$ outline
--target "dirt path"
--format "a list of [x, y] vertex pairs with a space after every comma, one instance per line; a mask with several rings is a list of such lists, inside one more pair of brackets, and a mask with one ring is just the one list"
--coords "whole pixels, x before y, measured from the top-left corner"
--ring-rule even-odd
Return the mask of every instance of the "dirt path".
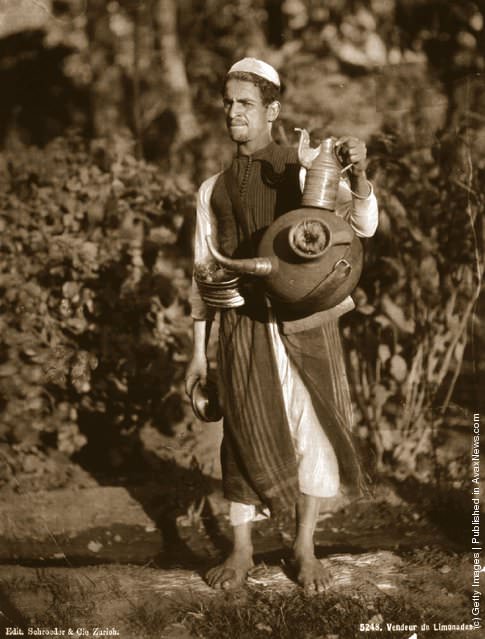
[[[46, 564], [59, 563], [84, 564], [114, 562], [144, 564], [150, 560], [165, 565], [175, 562], [197, 564], [209, 561], [227, 550], [231, 534], [227, 516], [227, 505], [217, 490], [202, 496], [189, 504], [182, 514], [168, 502], [166, 493], [158, 485], [148, 484], [143, 486], [127, 487], [100, 486], [81, 490], [66, 489], [18, 495], [0, 505], [0, 563]], [[383, 490], [377, 499], [360, 501], [346, 506], [343, 499], [328, 500], [327, 512], [321, 514], [316, 533], [316, 540], [321, 554], [340, 552], [362, 553], [371, 550], [396, 550], [400, 552], [430, 545], [459, 551], [460, 544], [448, 536], [417, 508], [407, 504], [393, 492]], [[276, 521], [267, 520], [255, 526], [255, 551], [265, 559], [283, 554], [292, 541], [292, 519]]]
[[[429, 513], [402, 500], [395, 492], [383, 490], [377, 499], [346, 505], [336, 500], [321, 517], [317, 529], [317, 553], [333, 574], [333, 581], [326, 595], [306, 598], [292, 579], [287, 562], [294, 521], [260, 521], [255, 528], [257, 565], [246, 587], [234, 593], [215, 593], [203, 582], [202, 573], [222, 556], [228, 545], [230, 533], [224, 503], [217, 490], [194, 502], [182, 515], [168, 509], [163, 492], [153, 486], [127, 488], [101, 487], [84, 490], [62, 490], [19, 496], [0, 507], [0, 592], [3, 627], [24, 630], [26, 636], [46, 636], [68, 636], [118, 636], [124, 639], [138, 638], [183, 639], [189, 637], [214, 638], [351, 639], [355, 637], [411, 637], [405, 627], [419, 626], [419, 637], [478, 637], [469, 630], [447, 631], [447, 625], [471, 622], [471, 556], [455, 536], [432, 521]], [[104, 629], [106, 635], [97, 635], [95, 628]], [[421, 630], [421, 624], [429, 624], [429, 630]]]
[[[255, 601], [268, 599], [268, 593], [281, 605], [301, 597], [300, 590], [279, 566], [259, 566], [249, 579], [248, 587], [234, 594], [217, 594], [206, 585], [198, 572], [180, 569], [162, 569], [154, 567], [104, 565], [77, 568], [63, 567], [37, 569], [15, 566], [0, 566], [0, 586], [9, 602], [7, 607], [4, 594], [5, 621], [12, 627], [74, 630], [81, 629], [83, 636], [96, 636], [94, 628], [100, 627], [127, 639], [146, 637], [181, 639], [185, 637], [230, 637], [229, 627], [234, 627], [235, 636], [247, 637], [290, 636], [277, 634], [276, 620], [268, 616], [265, 623], [259, 621]], [[328, 635], [333, 637], [374, 636], [360, 632], [360, 623], [379, 624], [383, 629], [378, 636], [407, 638], [409, 634], [387, 630], [385, 624], [408, 624], [462, 622], [469, 616], [466, 591], [469, 568], [466, 558], [433, 552], [426, 558], [417, 554], [404, 558], [387, 551], [353, 555], [347, 554], [331, 555], [321, 561], [328, 566], [334, 576], [328, 595], [318, 598], [322, 606], [326, 599], [337, 597], [343, 607], [347, 600], [353, 600], [360, 612], [351, 619], [340, 619], [348, 634]], [[223, 635], [221, 630], [228, 605], [254, 616], [253, 634], [238, 633], [233, 621]], [[301, 622], [288, 611], [285, 622], [289, 629], [294, 628], [293, 637], [323, 637], [327, 635], [298, 634]], [[434, 631], [432, 636], [457, 636]], [[323, 620], [314, 619], [315, 631]], [[473, 636], [463, 631], [459, 637]]]

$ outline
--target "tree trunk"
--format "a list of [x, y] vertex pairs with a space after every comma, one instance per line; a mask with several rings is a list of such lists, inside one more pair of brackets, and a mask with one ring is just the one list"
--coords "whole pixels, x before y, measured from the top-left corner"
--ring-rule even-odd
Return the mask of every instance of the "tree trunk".
[[285, 22], [282, 7], [282, 3], [278, 0], [266, 0], [267, 24], [267, 39], [269, 44], [274, 47], [278, 48], [282, 46], [284, 42], [283, 34]]
[[89, 42], [89, 51], [91, 71], [92, 75], [90, 108], [91, 134], [95, 136], [108, 134], [117, 130], [125, 123], [121, 121], [121, 106], [124, 101], [121, 70], [115, 60], [115, 37], [110, 27], [110, 21], [105, 0], [88, 0], [86, 7], [86, 31]]
[[138, 3], [133, 12], [133, 21], [134, 25], [133, 36], [133, 104], [132, 108], [133, 126], [135, 137], [135, 150], [136, 156], [139, 160], [142, 155], [142, 134], [141, 117], [142, 113], [141, 108], [140, 79], [140, 71], [139, 67], [140, 53], [140, 36], [142, 13], [142, 5]]
[[196, 137], [199, 133], [199, 127], [193, 112], [192, 99], [183, 56], [180, 48], [177, 27], [177, 4], [175, 0], [156, 0], [155, 7], [158, 30], [164, 87], [167, 93], [167, 105], [175, 114], [177, 120], [178, 128], [176, 139], [178, 144], [185, 142]]

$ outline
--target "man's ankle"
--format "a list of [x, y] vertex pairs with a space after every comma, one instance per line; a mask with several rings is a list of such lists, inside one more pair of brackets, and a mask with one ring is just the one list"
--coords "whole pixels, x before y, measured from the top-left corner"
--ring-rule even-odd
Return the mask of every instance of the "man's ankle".
[[297, 537], [293, 545], [293, 553], [296, 558], [302, 558], [309, 557], [314, 555], [314, 544], [313, 540], [304, 539], [300, 539]]
[[254, 551], [252, 544], [246, 544], [242, 545], [234, 545], [231, 554], [241, 556], [241, 557], [252, 558]]

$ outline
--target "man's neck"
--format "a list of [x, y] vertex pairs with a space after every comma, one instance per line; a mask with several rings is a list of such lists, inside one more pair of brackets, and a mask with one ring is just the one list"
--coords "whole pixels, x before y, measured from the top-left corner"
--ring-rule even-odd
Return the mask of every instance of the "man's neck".
[[237, 154], [240, 156], [248, 156], [253, 154], [259, 151], [269, 145], [273, 141], [272, 137], [270, 133], [269, 134], [257, 139], [259, 140], [250, 141], [246, 143], [242, 143], [237, 145]]

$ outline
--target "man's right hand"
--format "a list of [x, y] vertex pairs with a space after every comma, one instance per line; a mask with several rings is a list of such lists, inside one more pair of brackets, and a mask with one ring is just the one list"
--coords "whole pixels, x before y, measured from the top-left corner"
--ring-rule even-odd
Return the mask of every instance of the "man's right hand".
[[191, 360], [187, 368], [185, 378], [185, 389], [188, 396], [191, 397], [192, 391], [195, 384], [199, 381], [203, 384], [207, 382], [208, 366], [207, 357], [204, 355], [195, 355]]

